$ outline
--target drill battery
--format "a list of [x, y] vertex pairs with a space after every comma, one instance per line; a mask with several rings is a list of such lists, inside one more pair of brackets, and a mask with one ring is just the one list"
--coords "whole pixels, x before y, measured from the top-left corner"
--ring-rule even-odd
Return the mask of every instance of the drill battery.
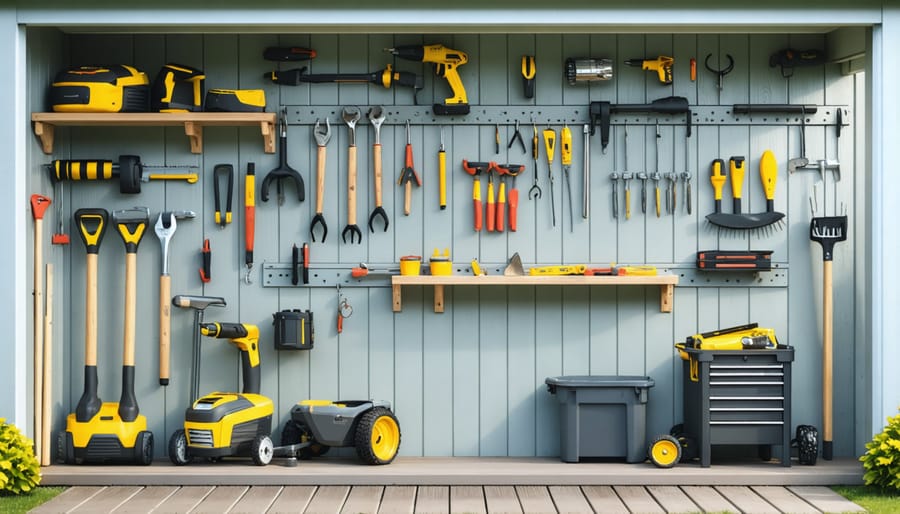
[[69, 69], [58, 73], [49, 90], [48, 99], [54, 112], [100, 113], [123, 112], [147, 112], [149, 107], [149, 80], [146, 74], [129, 65], [113, 65], [109, 66], [82, 66]]
[[245, 90], [223, 89], [211, 89], [207, 91], [205, 99], [205, 110], [209, 112], [264, 112], [266, 106], [265, 91], [261, 89]]
[[275, 331], [275, 350], [308, 350], [313, 348], [314, 342], [313, 313], [309, 310], [292, 309], [294, 310], [283, 310], [273, 314]]

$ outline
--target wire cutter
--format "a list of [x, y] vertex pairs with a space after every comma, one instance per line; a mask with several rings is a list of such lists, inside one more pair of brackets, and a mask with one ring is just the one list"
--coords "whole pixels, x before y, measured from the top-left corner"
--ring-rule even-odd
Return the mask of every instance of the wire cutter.
[[513, 136], [510, 140], [507, 146], [507, 149], [510, 149], [516, 141], [518, 141], [522, 149], [523, 154], [527, 154], [527, 150], [519, 128], [519, 122], [520, 121], [516, 120], [515, 127], [515, 131]]

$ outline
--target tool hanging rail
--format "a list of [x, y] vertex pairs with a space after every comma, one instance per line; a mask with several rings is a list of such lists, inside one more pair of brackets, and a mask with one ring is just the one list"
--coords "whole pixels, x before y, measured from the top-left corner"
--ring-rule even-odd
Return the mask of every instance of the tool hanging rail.
[[128, 126], [139, 127], [162, 126], [184, 126], [185, 134], [190, 139], [191, 153], [202, 153], [203, 126], [259, 126], [263, 140], [265, 153], [275, 153], [275, 113], [222, 113], [216, 112], [170, 113], [53, 113], [32, 113], [35, 134], [41, 141], [43, 151], [47, 154], [52, 154], [55, 135], [55, 127], [62, 126]]
[[[384, 106], [386, 119], [384, 125], [405, 125], [407, 118], [411, 125], [492, 125], [499, 124], [514, 125], [516, 121], [533, 120], [542, 125], [549, 123], [554, 125], [591, 123], [589, 105], [578, 106], [539, 105], [527, 106], [482, 106], [472, 105], [470, 114], [463, 116], [435, 116], [429, 106]], [[805, 106], [807, 126], [828, 126], [837, 124], [837, 112], [843, 109], [845, 118], [849, 111], [849, 105], [836, 105], [790, 104], [798, 110], [794, 113], [766, 110], [767, 104], [739, 104], [735, 105], [690, 105], [693, 126], [728, 125], [801, 125], [800, 108]], [[288, 125], [313, 125], [317, 119], [341, 119], [340, 106], [286, 105]], [[672, 115], [637, 112], [631, 113], [611, 113], [610, 118], [611, 125], [656, 125], [685, 125], [685, 114]], [[773, 108], [784, 108], [785, 104], [771, 104]], [[360, 120], [360, 124], [366, 124], [367, 120]]]

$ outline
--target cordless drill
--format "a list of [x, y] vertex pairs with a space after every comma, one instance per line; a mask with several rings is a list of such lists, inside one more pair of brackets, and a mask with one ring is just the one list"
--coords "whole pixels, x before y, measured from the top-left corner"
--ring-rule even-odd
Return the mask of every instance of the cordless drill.
[[466, 53], [448, 48], [440, 44], [432, 45], [407, 45], [384, 49], [399, 58], [408, 60], [435, 64], [435, 74], [447, 80], [454, 96], [446, 98], [442, 104], [433, 104], [433, 112], [437, 115], [464, 115], [470, 112], [465, 89], [456, 68], [467, 63], [468, 58]]
[[259, 352], [258, 346], [259, 330], [256, 325], [240, 323], [223, 323], [213, 322], [200, 324], [200, 331], [202, 335], [219, 339], [229, 339], [231, 344], [241, 351], [241, 357], [243, 384], [242, 394], [260, 394], [261, 378]]
[[655, 59], [630, 59], [625, 61], [625, 64], [632, 66], [639, 66], [644, 70], [656, 71], [660, 82], [664, 84], [671, 84], [673, 80], [672, 69], [674, 62], [674, 58], [665, 56], [660, 56]]

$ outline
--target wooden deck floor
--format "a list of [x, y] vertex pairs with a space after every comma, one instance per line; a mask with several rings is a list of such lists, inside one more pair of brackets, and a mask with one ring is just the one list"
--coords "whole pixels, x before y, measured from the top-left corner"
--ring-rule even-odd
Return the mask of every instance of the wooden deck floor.
[[866, 512], [861, 508], [823, 486], [580, 486], [576, 485], [556, 486], [521, 485], [517, 486], [358, 486], [340, 485], [308, 486], [77, 486], [68, 489], [52, 500], [31, 511], [36, 514], [93, 512], [130, 513], [333, 513], [406, 513], [410, 514], [441, 513], [507, 514], [520, 513], [678, 513], [701, 512], [774, 513]]

